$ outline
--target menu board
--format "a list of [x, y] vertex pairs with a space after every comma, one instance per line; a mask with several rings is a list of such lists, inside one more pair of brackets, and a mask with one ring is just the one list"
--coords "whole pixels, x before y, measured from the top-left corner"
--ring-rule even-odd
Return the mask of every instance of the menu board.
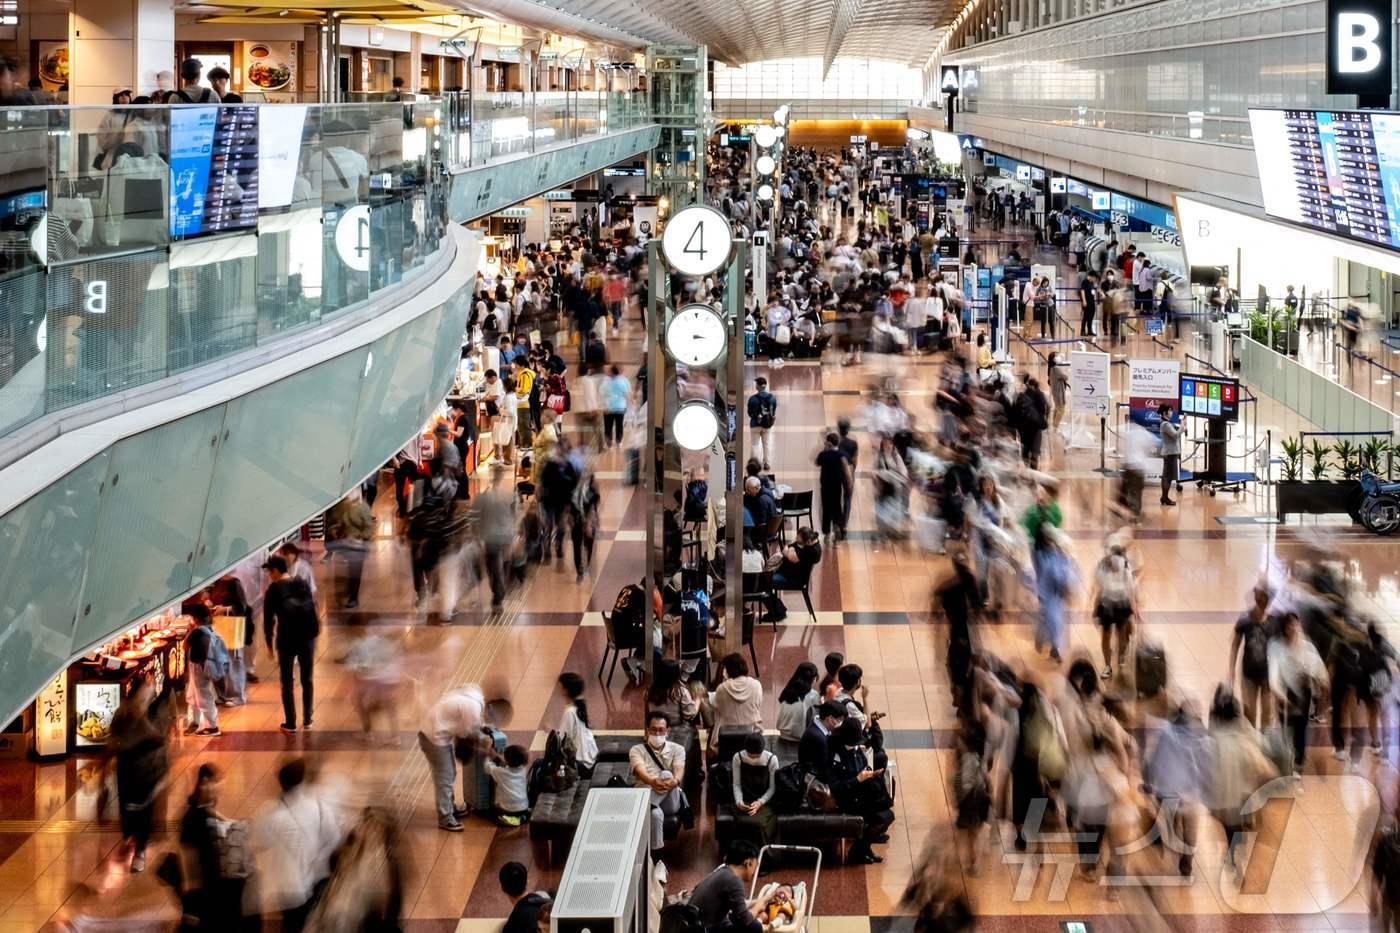
[[1265, 210], [1271, 215], [1316, 229], [1400, 250], [1400, 114], [1374, 111], [1249, 110]]
[[255, 227], [258, 209], [258, 109], [253, 106], [198, 106], [172, 108], [170, 119], [171, 155], [171, 236], [184, 238]]
[[1182, 373], [1180, 377], [1179, 410], [1183, 414], [1235, 422], [1238, 418], [1239, 388], [1238, 381], [1228, 377]]

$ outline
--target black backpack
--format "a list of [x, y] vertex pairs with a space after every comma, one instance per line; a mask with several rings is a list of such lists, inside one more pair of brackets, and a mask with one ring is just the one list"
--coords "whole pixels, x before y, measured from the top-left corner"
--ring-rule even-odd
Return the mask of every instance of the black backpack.
[[700, 522], [705, 520], [708, 491], [707, 481], [697, 479], [689, 482], [686, 487], [686, 493], [684, 509], [685, 521]]
[[527, 794], [530, 798], [532, 806], [540, 793], [559, 793], [575, 785], [579, 779], [574, 748], [571, 740], [552, 730], [548, 737], [544, 754], [532, 769], [527, 780]]
[[659, 933], [705, 933], [706, 929], [701, 915], [697, 907], [689, 903], [673, 903], [663, 908], [660, 912], [660, 928]]
[[779, 768], [775, 775], [775, 793], [770, 802], [775, 812], [781, 814], [795, 813], [800, 810], [805, 799], [807, 786], [806, 775], [800, 763], [795, 762]]
[[769, 398], [759, 397], [759, 410], [755, 419], [757, 427], [766, 429], [774, 427], [775, 422], [775, 407]]
[[320, 625], [312, 592], [308, 584], [300, 578], [289, 577], [282, 598], [281, 610], [278, 614], [278, 623], [281, 633], [288, 641], [309, 640], [318, 636], [320, 631]]

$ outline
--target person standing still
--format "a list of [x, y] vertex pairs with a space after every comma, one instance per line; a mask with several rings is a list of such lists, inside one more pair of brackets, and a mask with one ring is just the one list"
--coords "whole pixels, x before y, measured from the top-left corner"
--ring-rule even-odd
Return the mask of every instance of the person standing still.
[[840, 449], [841, 437], [835, 432], [826, 434], [824, 447], [814, 460], [819, 472], [822, 530], [828, 546], [845, 538], [847, 513], [846, 502], [847, 490], [853, 486], [854, 467], [852, 463]]
[[297, 732], [297, 721], [293, 687], [293, 670], [295, 664], [299, 669], [302, 692], [302, 729], [312, 729], [314, 651], [320, 625], [314, 597], [305, 581], [289, 575], [286, 559], [275, 554], [262, 566], [272, 577], [264, 601], [264, 638], [270, 652], [275, 645], [279, 664], [284, 718], [280, 728], [285, 733]]
[[1171, 485], [1178, 479], [1180, 455], [1180, 426], [1172, 422], [1173, 408], [1169, 403], [1159, 406], [1161, 446], [1163, 465], [1160, 504], [1168, 507], [1175, 506], [1176, 502], [1169, 497]]
[[771, 469], [771, 455], [772, 451], [770, 433], [775, 423], [776, 411], [778, 404], [776, 397], [768, 391], [766, 377], [759, 376], [755, 381], [756, 392], [747, 400], [747, 411], [753, 436], [751, 452], [753, 457], [760, 460], [765, 470]]

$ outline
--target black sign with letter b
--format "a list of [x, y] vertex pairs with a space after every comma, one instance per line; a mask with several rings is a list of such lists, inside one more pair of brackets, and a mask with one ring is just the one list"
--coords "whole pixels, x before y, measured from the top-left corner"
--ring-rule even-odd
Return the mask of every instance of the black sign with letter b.
[[1357, 94], [1388, 106], [1392, 81], [1392, 0], [1327, 0], [1327, 75], [1326, 90], [1328, 94]]

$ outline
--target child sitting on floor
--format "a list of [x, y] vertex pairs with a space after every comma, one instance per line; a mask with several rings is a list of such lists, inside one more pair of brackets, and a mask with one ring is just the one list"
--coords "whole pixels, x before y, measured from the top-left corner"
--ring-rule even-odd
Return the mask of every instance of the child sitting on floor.
[[505, 748], [502, 755], [489, 757], [483, 764], [494, 785], [493, 801], [495, 818], [502, 826], [519, 827], [530, 815], [527, 788], [527, 772], [528, 754], [525, 748], [518, 745], [510, 745]]

